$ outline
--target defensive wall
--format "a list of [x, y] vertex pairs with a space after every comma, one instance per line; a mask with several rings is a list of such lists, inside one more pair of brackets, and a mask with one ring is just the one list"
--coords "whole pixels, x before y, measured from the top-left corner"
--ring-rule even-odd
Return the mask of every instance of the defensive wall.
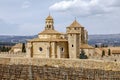
[[23, 80], [120, 80], [120, 62], [111, 62], [107, 61], [93, 60], [88, 60], [70, 59], [55, 59], [37, 58], [0, 58], [0, 79], [2, 80], [6, 79]]

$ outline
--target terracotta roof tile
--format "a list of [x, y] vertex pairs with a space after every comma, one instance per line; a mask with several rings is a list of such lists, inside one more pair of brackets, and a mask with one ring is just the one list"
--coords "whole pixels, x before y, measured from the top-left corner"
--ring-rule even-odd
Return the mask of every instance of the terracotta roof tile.
[[93, 49], [95, 48], [87, 44], [81, 44], [80, 49]]
[[68, 27], [84, 27], [75, 20], [76, 21], [72, 21], [74, 22]]
[[62, 34], [58, 32], [59, 31], [53, 30], [45, 30], [39, 33], [40, 34]]

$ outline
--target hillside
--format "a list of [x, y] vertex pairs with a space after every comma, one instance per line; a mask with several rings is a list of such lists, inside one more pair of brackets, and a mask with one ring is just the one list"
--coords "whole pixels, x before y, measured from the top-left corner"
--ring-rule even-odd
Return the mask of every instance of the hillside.
[[89, 44], [93, 45], [98, 44], [104, 44], [110, 46], [120, 46], [120, 34], [106, 34], [108, 35], [104, 34], [106, 35], [89, 35], [89, 42], [88, 40]]
[[[104, 34], [106, 35], [89, 35], [89, 39], [88, 42], [89, 44], [94, 46], [96, 44], [103, 44], [111, 46], [120, 46], [120, 34], [106, 34], [108, 35]], [[4, 35], [0, 35], [0, 44], [3, 43], [14, 43], [25, 42], [29, 39], [31, 39], [37, 37], [36, 35], [30, 36], [16, 36]]]

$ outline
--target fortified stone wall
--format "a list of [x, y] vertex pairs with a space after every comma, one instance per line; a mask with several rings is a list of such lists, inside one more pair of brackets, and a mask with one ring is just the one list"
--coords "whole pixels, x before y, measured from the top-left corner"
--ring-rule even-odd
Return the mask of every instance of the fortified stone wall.
[[84, 60], [77, 60], [59, 59], [43, 59], [35, 58], [31, 59], [27, 58], [0, 58], [0, 80], [120, 80], [120, 62], [108, 62], [102, 61]]
[[120, 62], [114, 62], [113, 60], [113, 62], [98, 60], [89, 60], [91, 59], [86, 60], [74, 59], [54, 59], [40, 58], [0, 58], [0, 64], [6, 64], [13, 65], [11, 64], [21, 65], [19, 64], [26, 65], [32, 65], [41, 66], [48, 65], [46, 66], [61, 67], [65, 67], [69, 68], [70, 67], [75, 67], [73, 68], [79, 67], [93, 69], [109, 70], [116, 71], [120, 71]]
[[27, 53], [22, 53], [20, 52], [16, 53], [4, 52], [0, 52], [0, 58], [1, 58], [5, 57], [4, 58], [9, 57], [13, 58], [11, 57], [23, 57], [21, 58], [26, 57], [27, 57], [26, 54]]
[[97, 69], [92, 69], [82, 68], [78, 67], [80, 68], [71, 68], [59, 67], [43, 66], [27, 65], [1, 65], [0, 63], [0, 80], [120, 80], [120, 71], [109, 71]]
[[120, 56], [116, 56], [110, 55], [112, 56], [103, 56], [105, 57], [97, 56], [89, 56], [89, 59], [100, 60], [111, 61], [120, 62]]

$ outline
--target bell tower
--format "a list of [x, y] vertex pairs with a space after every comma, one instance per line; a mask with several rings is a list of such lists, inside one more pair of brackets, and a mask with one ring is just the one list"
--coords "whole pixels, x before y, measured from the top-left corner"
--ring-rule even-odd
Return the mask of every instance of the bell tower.
[[67, 27], [67, 32], [66, 30], [68, 39], [69, 55], [69, 58], [79, 58], [80, 49], [81, 39], [81, 31], [83, 28], [75, 19], [71, 25]]
[[51, 15], [49, 13], [49, 15], [46, 19], [45, 25], [46, 23], [45, 30], [54, 30], [54, 21]]

